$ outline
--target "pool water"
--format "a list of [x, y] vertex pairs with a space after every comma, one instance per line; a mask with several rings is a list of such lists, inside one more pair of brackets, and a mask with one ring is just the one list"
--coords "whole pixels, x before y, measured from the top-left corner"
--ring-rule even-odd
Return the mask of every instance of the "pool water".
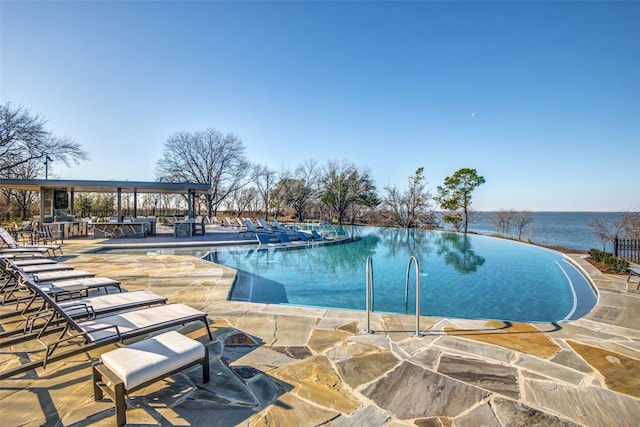
[[230, 299], [256, 302], [360, 310], [366, 310], [366, 262], [368, 255], [373, 259], [374, 311], [415, 314], [415, 265], [410, 268], [408, 300], [405, 304], [405, 290], [408, 260], [412, 255], [419, 261], [421, 298], [420, 314], [432, 316], [535, 322], [558, 322], [582, 317], [595, 306], [596, 296], [586, 278], [558, 252], [528, 244], [485, 236], [436, 231], [370, 227], [349, 228], [356, 241], [338, 245], [305, 247], [298, 250], [282, 250], [275, 248], [250, 248], [212, 251], [206, 255], [207, 259], [239, 270]]

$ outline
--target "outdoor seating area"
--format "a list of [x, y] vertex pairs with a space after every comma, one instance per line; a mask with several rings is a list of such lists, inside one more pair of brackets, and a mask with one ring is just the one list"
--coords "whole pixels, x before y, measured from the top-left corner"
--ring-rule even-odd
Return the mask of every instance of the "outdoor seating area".
[[[203, 379], [208, 382], [209, 368], [208, 349], [202, 344], [175, 331], [176, 327], [195, 322], [202, 324], [212, 340], [207, 314], [185, 304], [169, 303], [166, 298], [147, 290], [124, 290], [120, 281], [97, 275], [47, 257], [0, 257], [1, 302], [0, 329], [0, 348], [10, 348], [18, 353], [21, 345], [31, 348], [37, 343], [42, 350], [30, 350], [28, 360], [23, 360], [19, 365], [0, 369], [0, 380], [47, 366], [51, 362], [65, 360], [77, 354], [100, 349], [113, 344], [126, 345], [102, 354], [95, 366], [94, 390], [96, 399], [100, 400], [105, 390], [116, 403], [116, 421], [119, 426], [126, 422], [124, 395], [194, 364], [203, 365]], [[144, 338], [130, 345], [124, 343], [138, 337]], [[109, 288], [115, 289], [117, 293], [108, 293]]]
[[[14, 254], [39, 252], [43, 254], [56, 255], [57, 251], [62, 255], [62, 248], [61, 244], [39, 244], [21, 245], [16, 240], [4, 227], [0, 227], [0, 254], [8, 254], [12, 253]], [[52, 239], [44, 239], [44, 241], [48, 242]]]

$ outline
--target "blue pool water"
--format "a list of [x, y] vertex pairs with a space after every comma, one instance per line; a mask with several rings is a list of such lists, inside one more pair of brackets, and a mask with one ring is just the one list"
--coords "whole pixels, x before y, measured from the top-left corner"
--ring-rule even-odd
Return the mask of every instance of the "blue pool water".
[[257, 302], [365, 310], [366, 259], [369, 255], [373, 258], [374, 308], [377, 312], [415, 313], [415, 267], [410, 272], [408, 305], [404, 305], [407, 266], [410, 255], [416, 257], [420, 265], [421, 293], [421, 315], [534, 322], [555, 322], [583, 317], [595, 305], [596, 297], [587, 280], [558, 252], [527, 244], [484, 236], [435, 231], [369, 227], [356, 227], [349, 230], [356, 237], [355, 241], [340, 245], [307, 247], [299, 250], [289, 250], [245, 248], [210, 252], [207, 259], [240, 270], [230, 299]]

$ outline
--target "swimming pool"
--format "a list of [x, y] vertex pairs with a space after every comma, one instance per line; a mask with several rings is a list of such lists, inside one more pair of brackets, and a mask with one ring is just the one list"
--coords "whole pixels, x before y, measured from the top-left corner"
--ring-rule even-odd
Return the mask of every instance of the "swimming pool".
[[409, 303], [405, 306], [405, 286], [408, 260], [413, 254], [420, 262], [421, 314], [433, 316], [536, 322], [555, 322], [575, 319], [586, 315], [596, 303], [596, 296], [586, 278], [558, 252], [528, 244], [485, 236], [436, 231], [370, 227], [357, 227], [349, 230], [357, 236], [357, 241], [339, 245], [310, 247], [303, 250], [250, 249], [210, 252], [209, 260], [240, 270], [230, 299], [258, 302], [365, 310], [366, 257], [371, 254], [373, 261], [374, 295], [374, 311], [415, 314], [415, 268], [410, 268]]
[[149, 251], [155, 253], [189, 253], [237, 269], [238, 273], [230, 299], [255, 302], [359, 310], [366, 310], [366, 258], [371, 255], [373, 262], [374, 294], [374, 308], [376, 312], [383, 312], [415, 314], [415, 267], [410, 270], [408, 303], [405, 307], [405, 282], [409, 257], [414, 255], [420, 264], [421, 314], [431, 316], [535, 322], [555, 322], [576, 319], [588, 313], [596, 303], [596, 296], [588, 281], [561, 253], [529, 244], [486, 236], [424, 230], [370, 227], [348, 227], [348, 232], [353, 235], [354, 241], [338, 245], [320, 246], [303, 246], [298, 250], [286, 250], [270, 247], [165, 249]]

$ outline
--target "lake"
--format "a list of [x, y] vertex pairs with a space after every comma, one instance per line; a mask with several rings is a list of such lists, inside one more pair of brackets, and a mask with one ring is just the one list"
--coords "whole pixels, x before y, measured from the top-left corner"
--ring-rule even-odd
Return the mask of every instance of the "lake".
[[[531, 212], [533, 222], [529, 227], [529, 231], [523, 236], [523, 240], [543, 245], [560, 246], [572, 249], [586, 251], [592, 248], [602, 249], [602, 242], [594, 235], [589, 226], [593, 219], [604, 216], [612, 220], [619, 220], [624, 213], [620, 212]], [[496, 234], [496, 227], [488, 220], [494, 212], [475, 212], [476, 218], [469, 226], [469, 231], [485, 234]], [[612, 251], [612, 242], [607, 242], [606, 251]]]

